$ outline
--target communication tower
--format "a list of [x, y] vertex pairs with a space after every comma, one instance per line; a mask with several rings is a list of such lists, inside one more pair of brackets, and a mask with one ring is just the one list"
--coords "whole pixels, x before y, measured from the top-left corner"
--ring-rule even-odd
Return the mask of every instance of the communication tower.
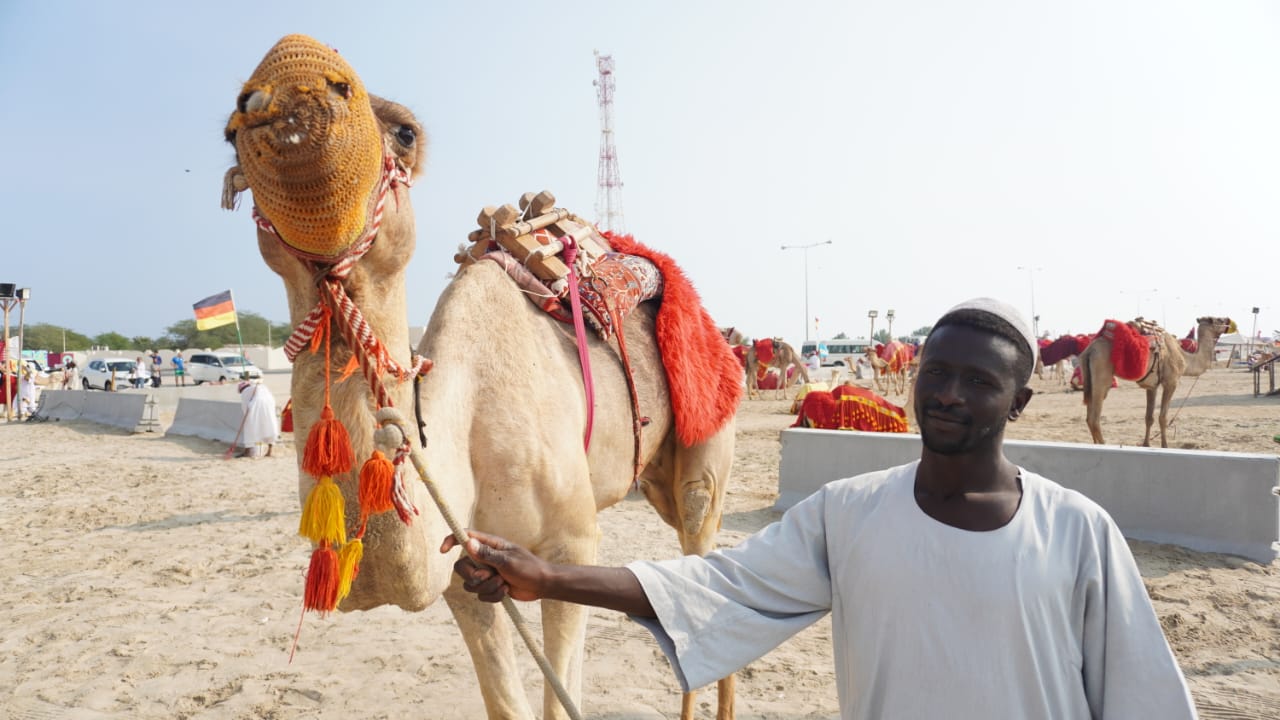
[[614, 62], [611, 55], [600, 55], [599, 51], [594, 51], [599, 78], [592, 82], [596, 88], [601, 124], [601, 134], [598, 171], [598, 183], [595, 207], [596, 224], [599, 229], [620, 233], [626, 231], [621, 198], [622, 185], [613, 135]]

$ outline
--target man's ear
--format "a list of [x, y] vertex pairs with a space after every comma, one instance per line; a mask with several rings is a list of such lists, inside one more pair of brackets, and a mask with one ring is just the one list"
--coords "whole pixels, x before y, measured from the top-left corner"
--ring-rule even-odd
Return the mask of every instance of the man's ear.
[[1015, 397], [1008, 416], [1009, 421], [1016, 421], [1032, 398], [1034, 392], [1029, 386], [1025, 386], [1015, 393]]

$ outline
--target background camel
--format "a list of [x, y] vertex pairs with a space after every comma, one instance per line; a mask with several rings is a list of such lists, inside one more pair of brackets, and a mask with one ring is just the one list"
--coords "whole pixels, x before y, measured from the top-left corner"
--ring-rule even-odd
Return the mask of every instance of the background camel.
[[[385, 400], [410, 415], [417, 402], [426, 443], [410, 432], [409, 445], [421, 453], [442, 495], [464, 526], [507, 536], [553, 562], [592, 564], [598, 543], [597, 511], [624, 498], [640, 462], [639, 488], [664, 520], [676, 529], [682, 553], [704, 553], [713, 547], [732, 459], [733, 419], [704, 441], [687, 445], [678, 438], [663, 363], [655, 338], [656, 309], [645, 302], [624, 323], [644, 425], [636, 456], [630, 395], [615, 348], [591, 336], [589, 343], [596, 410], [589, 452], [583, 449], [587, 420], [581, 372], [573, 333], [530, 303], [495, 262], [464, 266], [442, 294], [417, 351], [435, 364], [415, 387], [398, 368], [415, 368], [408, 347], [404, 273], [416, 240], [407, 179], [419, 173], [425, 153], [423, 128], [405, 107], [368, 95], [356, 74], [337, 53], [306, 36], [287, 36], [270, 51], [244, 87], [225, 131], [241, 165], [228, 172], [224, 204], [247, 185], [263, 221], [257, 236], [262, 257], [284, 282], [294, 328], [306, 326], [328, 277], [337, 278], [338, 258], [370, 225], [374, 195], [349, 189], [379, 186], [365, 181], [370, 168], [391, 179], [375, 241], [340, 280], [340, 290], [352, 299], [386, 357], [370, 374], [385, 387]], [[462, 589], [450, 569], [456, 557], [437, 552], [448, 531], [421, 482], [406, 483], [408, 524], [389, 512], [369, 517], [363, 562], [341, 610], [367, 609], [387, 604], [418, 611], [444, 595], [471, 652], [490, 718], [533, 718], [516, 668], [510, 623], [494, 605], [478, 602]], [[327, 401], [347, 428], [356, 459], [368, 458], [374, 447], [374, 388], [357, 374], [343, 381], [342, 370], [353, 357], [353, 346], [330, 326], [331, 360], [321, 352], [303, 352], [296, 357], [291, 385], [295, 430], [301, 439], [320, 418]], [[550, 664], [578, 699], [586, 608], [564, 602], [542, 602], [543, 644]], [[337, 477], [351, 519], [359, 516], [355, 470]], [[732, 678], [720, 682], [719, 718], [732, 718]], [[566, 714], [549, 688], [544, 695], [543, 718], [563, 718]], [[299, 471], [299, 496], [307, 497], [317, 479]], [[692, 695], [685, 697], [684, 717], [692, 716]]]
[[[1159, 330], [1154, 334], [1145, 374], [1134, 381], [1146, 391], [1145, 431], [1142, 446], [1149, 446], [1157, 390], [1161, 390], [1159, 419], [1161, 447], [1167, 447], [1168, 410], [1181, 376], [1200, 376], [1211, 366], [1217, 339], [1231, 326], [1229, 318], [1203, 317], [1197, 319], [1197, 348], [1195, 354], [1184, 351], [1178, 338], [1164, 330]], [[1103, 402], [1116, 376], [1113, 340], [1099, 333], [1080, 356], [1079, 362], [1082, 372], [1084, 399], [1087, 408], [1086, 421], [1095, 444], [1102, 444], [1101, 415]]]
[[892, 392], [900, 394], [906, 392], [909, 369], [914, 365], [914, 354], [910, 347], [899, 341], [895, 340], [878, 347], [867, 347], [866, 356], [872, 367], [872, 373], [877, 389], [881, 392]]
[[[759, 375], [762, 367], [777, 369], [779, 373], [778, 384], [775, 389], [775, 398], [782, 399], [784, 391], [794, 384], [810, 382], [808, 370], [794, 348], [780, 338], [773, 338], [756, 341], [749, 346], [746, 356], [746, 380], [748, 397], [759, 397]], [[790, 382], [789, 367], [796, 367], [797, 383]]]

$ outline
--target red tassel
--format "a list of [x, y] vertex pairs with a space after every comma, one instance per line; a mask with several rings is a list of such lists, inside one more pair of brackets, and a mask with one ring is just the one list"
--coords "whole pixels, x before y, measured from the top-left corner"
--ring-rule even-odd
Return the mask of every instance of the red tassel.
[[392, 497], [395, 467], [380, 451], [375, 450], [360, 470], [358, 495], [361, 511], [362, 524], [369, 515], [390, 511], [394, 508]]
[[304, 596], [304, 609], [316, 611], [325, 614], [337, 608], [340, 575], [338, 554], [327, 543], [322, 543], [313, 553], [306, 578]]
[[331, 407], [327, 403], [322, 410], [321, 419], [311, 427], [305, 446], [302, 464], [303, 470], [315, 477], [327, 476], [337, 476], [350, 471], [354, 464], [354, 454], [347, 429], [336, 418]]

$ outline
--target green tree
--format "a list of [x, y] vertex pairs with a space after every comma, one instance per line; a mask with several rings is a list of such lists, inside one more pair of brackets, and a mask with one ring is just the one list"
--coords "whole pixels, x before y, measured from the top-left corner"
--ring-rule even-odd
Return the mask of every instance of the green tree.
[[[196, 329], [195, 320], [182, 320], [166, 328], [166, 335], [158, 341], [163, 347], [178, 348], [214, 348], [237, 345], [241, 339], [237, 334], [237, 329], [234, 323], [202, 331]], [[244, 343], [248, 345], [269, 345], [273, 347], [281, 347], [291, 331], [291, 326], [286, 323], [272, 323], [264, 317], [256, 313], [248, 311], [238, 311], [240, 331]]]
[[106, 332], [93, 337], [92, 344], [96, 346], [111, 348], [115, 350], [132, 349], [130, 339], [119, 333], [113, 332]]
[[848, 335], [843, 331], [834, 336], [833, 340], [841, 340], [848, 339]]
[[93, 343], [90, 337], [62, 327], [46, 323], [40, 323], [25, 327], [23, 333], [24, 346], [28, 349], [61, 352], [64, 348], [69, 351], [78, 350], [87, 350]]
[[911, 333], [914, 336], [926, 337], [931, 331], [933, 326], [923, 326], [918, 328]]
[[888, 343], [890, 339], [889, 333], [887, 329], [882, 329], [877, 331], [876, 331], [872, 338], [873, 341], [883, 344]]

